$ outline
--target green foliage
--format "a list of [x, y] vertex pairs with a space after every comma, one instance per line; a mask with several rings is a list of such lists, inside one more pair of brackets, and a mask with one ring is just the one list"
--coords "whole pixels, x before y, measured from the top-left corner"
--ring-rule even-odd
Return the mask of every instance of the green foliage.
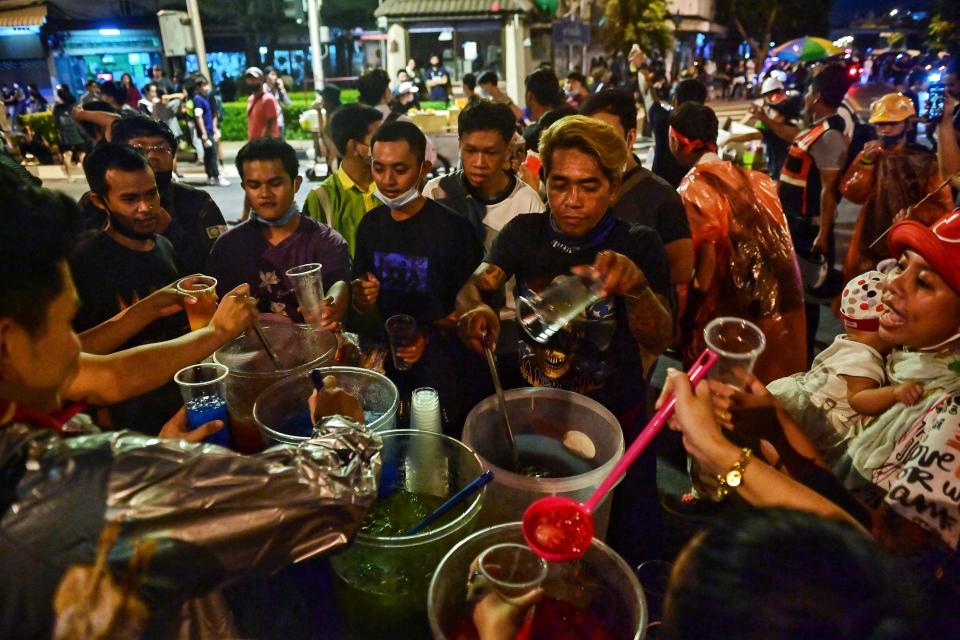
[[669, 23], [669, 12], [666, 0], [608, 0], [604, 5], [604, 23], [601, 29], [601, 37], [608, 52], [624, 49], [637, 42], [644, 51], [658, 50], [664, 52], [673, 47], [673, 35]]
[[940, 0], [936, 10], [931, 19], [928, 31], [929, 37], [927, 43], [933, 49], [947, 51], [954, 55], [960, 54], [960, 5], [954, 0]]
[[52, 145], [59, 144], [59, 134], [51, 111], [46, 111], [30, 114], [24, 114], [19, 116], [19, 122], [23, 125], [29, 125], [33, 131], [37, 132], [48, 142]]
[[[288, 139], [312, 139], [312, 134], [302, 131], [299, 126], [299, 118], [302, 112], [312, 107], [313, 101], [312, 92], [290, 92], [291, 104], [283, 105], [283, 109], [286, 126], [284, 137]], [[222, 140], [241, 141], [246, 140], [247, 129], [246, 106], [246, 99], [223, 103], [224, 117], [221, 126]], [[341, 94], [341, 100], [343, 104], [357, 102], [358, 92], [354, 89], [344, 89]], [[421, 103], [422, 109], [433, 109], [438, 110], [447, 108], [447, 103], [426, 101]]]

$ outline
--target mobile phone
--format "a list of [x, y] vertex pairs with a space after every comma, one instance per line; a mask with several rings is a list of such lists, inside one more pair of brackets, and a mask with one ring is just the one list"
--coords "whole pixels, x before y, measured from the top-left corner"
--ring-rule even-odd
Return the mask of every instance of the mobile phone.
[[940, 122], [944, 116], [944, 94], [945, 88], [944, 84], [939, 82], [929, 84], [928, 90], [928, 94], [926, 118], [926, 122], [936, 123]]

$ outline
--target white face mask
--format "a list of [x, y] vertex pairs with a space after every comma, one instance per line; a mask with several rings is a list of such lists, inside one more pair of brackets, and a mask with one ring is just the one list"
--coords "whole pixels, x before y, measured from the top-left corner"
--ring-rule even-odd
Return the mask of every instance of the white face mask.
[[392, 210], [402, 209], [417, 199], [421, 195], [418, 188], [422, 179], [423, 169], [422, 165], [417, 179], [412, 187], [395, 198], [391, 199], [384, 195], [377, 185], [374, 193], [377, 198]]
[[418, 198], [420, 195], [416, 185], [396, 198], [391, 199], [384, 195], [378, 187], [375, 190], [374, 195], [382, 202], [392, 210], [402, 209]]
[[944, 346], [960, 338], [960, 332], [954, 334], [948, 338], [934, 345], [917, 349], [917, 351], [924, 352], [934, 352], [938, 350]]

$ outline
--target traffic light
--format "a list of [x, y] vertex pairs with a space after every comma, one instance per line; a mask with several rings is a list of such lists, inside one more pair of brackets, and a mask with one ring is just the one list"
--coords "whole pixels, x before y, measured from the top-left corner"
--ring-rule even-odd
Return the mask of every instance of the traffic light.
[[299, 24], [301, 24], [305, 21], [307, 16], [306, 7], [306, 0], [282, 0], [282, 12], [285, 17], [295, 21]]

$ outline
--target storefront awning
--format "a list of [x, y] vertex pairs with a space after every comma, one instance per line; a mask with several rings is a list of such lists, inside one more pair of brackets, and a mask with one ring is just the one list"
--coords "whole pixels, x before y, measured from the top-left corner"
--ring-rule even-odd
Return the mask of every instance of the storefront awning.
[[47, 12], [46, 1], [30, 0], [0, 0], [0, 27], [4, 28], [42, 26], [46, 22]]
[[375, 17], [383, 17], [395, 19], [455, 18], [480, 16], [487, 17], [491, 15], [505, 14], [528, 13], [534, 11], [534, 4], [529, 0], [385, 0], [382, 4], [374, 13]]

